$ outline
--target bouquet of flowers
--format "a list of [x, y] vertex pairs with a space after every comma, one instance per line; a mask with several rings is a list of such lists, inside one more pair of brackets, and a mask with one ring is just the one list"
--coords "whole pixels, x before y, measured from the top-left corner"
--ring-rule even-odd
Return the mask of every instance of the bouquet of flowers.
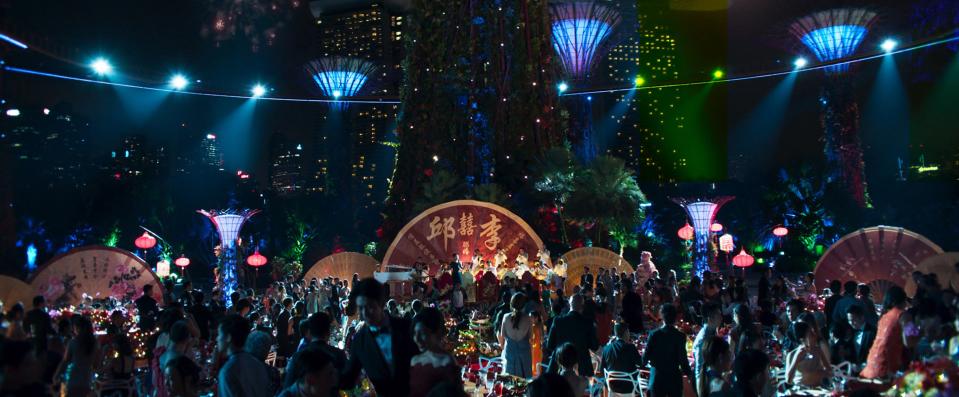
[[883, 395], [891, 397], [911, 397], [954, 396], [959, 395], [959, 366], [948, 358], [940, 358], [935, 360], [924, 362], [919, 361], [912, 363], [908, 371], [896, 381], [893, 387]]

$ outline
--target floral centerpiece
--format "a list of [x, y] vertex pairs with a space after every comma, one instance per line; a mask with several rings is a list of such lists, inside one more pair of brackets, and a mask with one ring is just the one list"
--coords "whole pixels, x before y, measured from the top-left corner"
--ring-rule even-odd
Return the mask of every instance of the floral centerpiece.
[[893, 387], [883, 395], [890, 397], [911, 397], [954, 396], [959, 395], [959, 365], [947, 358], [941, 358], [925, 362], [914, 362], [906, 373], [897, 379]]

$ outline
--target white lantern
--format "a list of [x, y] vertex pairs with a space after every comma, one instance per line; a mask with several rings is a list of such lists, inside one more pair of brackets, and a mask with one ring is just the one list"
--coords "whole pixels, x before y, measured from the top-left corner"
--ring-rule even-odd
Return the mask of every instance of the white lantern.
[[170, 276], [170, 260], [164, 259], [157, 262], [156, 267], [156, 272], [157, 276], [161, 278]]

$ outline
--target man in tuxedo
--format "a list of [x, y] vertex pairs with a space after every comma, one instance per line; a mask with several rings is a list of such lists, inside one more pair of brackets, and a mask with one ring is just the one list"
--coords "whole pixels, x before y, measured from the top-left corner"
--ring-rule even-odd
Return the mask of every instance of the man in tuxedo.
[[[613, 328], [614, 335], [604, 347], [602, 353], [602, 358], [600, 364], [602, 369], [610, 371], [616, 371], [630, 373], [638, 369], [641, 361], [641, 356], [636, 347], [631, 341], [631, 337], [626, 324], [621, 322], [615, 324]], [[611, 382], [610, 387], [613, 392], [621, 394], [629, 393], [632, 389], [632, 384], [627, 383], [621, 382]]]
[[593, 274], [590, 272], [590, 268], [587, 266], [588, 267], [584, 267], [584, 272], [582, 276], [581, 275], [580, 286], [583, 287], [588, 286], [592, 287], [593, 286], [594, 278]]
[[28, 333], [34, 340], [35, 348], [38, 353], [46, 352], [48, 336], [52, 333], [52, 321], [46, 309], [45, 297], [42, 295], [38, 295], [33, 298], [33, 309], [26, 313], [23, 324]]
[[877, 330], [875, 326], [868, 324], [865, 318], [865, 313], [862, 307], [858, 305], [851, 305], [847, 310], [846, 316], [849, 324], [852, 329], [851, 337], [852, 351], [850, 362], [858, 366], [864, 365], [868, 356], [869, 351], [875, 339]]
[[689, 364], [686, 348], [686, 336], [674, 327], [677, 316], [677, 309], [671, 304], [663, 304], [660, 309], [663, 325], [649, 334], [645, 353], [643, 357], [643, 363], [649, 363], [651, 367], [649, 388], [653, 397], [667, 396], [672, 397], [681, 397], [683, 393], [683, 374], [693, 380], [693, 374]]
[[554, 319], [546, 340], [545, 352], [552, 357], [549, 367], [549, 372], [557, 372], [559, 368], [555, 352], [558, 347], [568, 342], [574, 345], [577, 351], [579, 375], [586, 377], [593, 376], [593, 368], [589, 351], [598, 349], [597, 331], [594, 323], [587, 320], [583, 313], [585, 297], [580, 294], [574, 294], [570, 299], [570, 311], [566, 314]]
[[134, 301], [139, 317], [139, 323], [138, 325], [140, 329], [151, 330], [156, 327], [156, 317], [159, 311], [157, 302], [153, 297], [153, 284], [147, 284], [143, 286], [143, 295]]
[[367, 278], [358, 282], [354, 288], [350, 297], [363, 323], [353, 336], [350, 347], [350, 357], [342, 376], [341, 389], [351, 390], [357, 382], [360, 370], [364, 370], [374, 387], [378, 395], [389, 397], [404, 397], [409, 395], [411, 357], [419, 353], [411, 335], [411, 324], [409, 320], [388, 316], [384, 309], [387, 298], [382, 284], [371, 278]]

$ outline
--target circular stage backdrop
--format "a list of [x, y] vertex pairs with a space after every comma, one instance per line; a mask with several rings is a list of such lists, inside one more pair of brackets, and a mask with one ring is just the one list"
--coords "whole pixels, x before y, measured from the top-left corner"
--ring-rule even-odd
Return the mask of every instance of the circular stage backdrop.
[[877, 226], [858, 230], [843, 237], [830, 247], [817, 263], [814, 273], [817, 290], [827, 288], [829, 280], [837, 279], [843, 282], [852, 280], [873, 285], [872, 293], [877, 302], [882, 300], [885, 290], [892, 285], [905, 286], [912, 273], [923, 260], [943, 253], [941, 248], [923, 236], [902, 228], [885, 226]]
[[580, 277], [585, 273], [585, 267], [589, 267], [591, 272], [595, 277], [599, 268], [610, 269], [615, 269], [617, 274], [624, 272], [628, 273], [633, 271], [632, 266], [622, 257], [616, 253], [607, 249], [596, 247], [582, 247], [570, 251], [563, 255], [560, 259], [566, 262], [567, 266], [566, 272], [568, 281], [565, 284], [566, 293], [571, 293], [574, 286], [579, 284]]
[[310, 267], [304, 275], [304, 279], [308, 282], [313, 278], [320, 280], [328, 276], [351, 282], [353, 274], [358, 274], [360, 278], [372, 277], [379, 264], [375, 258], [361, 253], [351, 252], [340, 252], [323, 258]]
[[471, 200], [459, 200], [438, 205], [426, 210], [414, 218], [402, 228], [388, 249], [384, 257], [383, 264], [409, 266], [419, 260], [431, 265], [449, 262], [456, 254], [463, 258], [471, 258], [477, 248], [485, 260], [492, 260], [498, 249], [503, 249], [511, 262], [516, 257], [521, 248], [525, 248], [531, 260], [535, 260], [536, 254], [544, 248], [543, 242], [524, 220], [503, 207], [490, 203]]
[[18, 279], [4, 275], [0, 275], [0, 300], [3, 304], [3, 308], [4, 312], [9, 311], [17, 302], [21, 302], [26, 310], [32, 309], [32, 300], [35, 294], [30, 285]]
[[154, 284], [154, 298], [162, 304], [162, 285], [159, 278], [143, 260], [130, 252], [116, 248], [104, 246], [84, 246], [55, 257], [39, 268], [31, 282], [31, 286], [36, 293], [44, 296], [52, 306], [77, 305], [81, 302], [84, 293], [96, 299], [104, 299], [111, 296], [121, 300], [128, 301], [139, 297], [145, 284]]

